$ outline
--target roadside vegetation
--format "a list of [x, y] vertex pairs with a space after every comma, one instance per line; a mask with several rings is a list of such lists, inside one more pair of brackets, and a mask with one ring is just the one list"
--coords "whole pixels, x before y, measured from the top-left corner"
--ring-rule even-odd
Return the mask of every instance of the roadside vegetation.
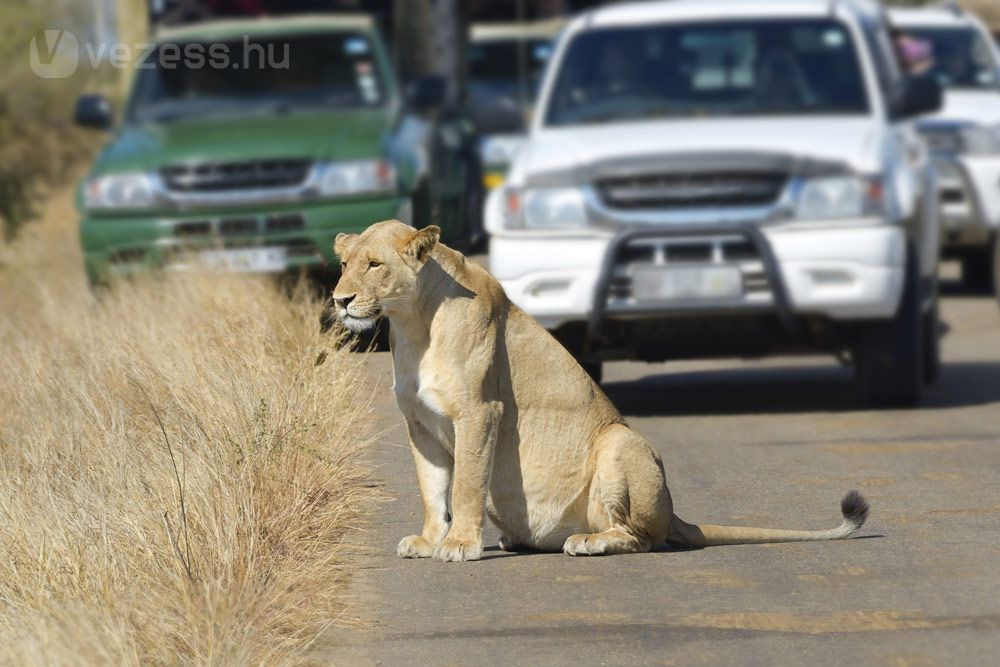
[[95, 41], [99, 25], [104, 26], [107, 36], [129, 43], [143, 40], [145, 32], [145, 0], [117, 0], [113, 2], [67, 2], [63, 0], [5, 0], [0, 15], [0, 33], [5, 37], [0, 44], [0, 241], [13, 239], [26, 223], [38, 216], [37, 202], [46, 189], [64, 184], [80, 163], [92, 155], [103, 138], [100, 134], [75, 128], [72, 121], [75, 100], [80, 93], [102, 92], [114, 98], [120, 97], [129, 74], [105, 65], [95, 70], [84, 62], [73, 76], [63, 79], [42, 79], [33, 74], [30, 64], [31, 41], [47, 28], [68, 30], [77, 36], [81, 45]]
[[239, 276], [176, 275], [121, 285], [95, 299], [84, 283], [70, 193], [64, 192], [48, 205], [41, 221], [25, 229], [19, 242], [0, 246], [0, 527], [0, 663], [33, 665], [124, 664], [294, 664], [310, 661], [324, 630], [345, 615], [345, 539], [359, 523], [362, 505], [371, 495], [358, 459], [368, 437], [369, 410], [358, 377], [361, 356], [336, 350], [334, 335], [320, 333], [321, 303], [304, 293], [289, 298], [268, 282]]

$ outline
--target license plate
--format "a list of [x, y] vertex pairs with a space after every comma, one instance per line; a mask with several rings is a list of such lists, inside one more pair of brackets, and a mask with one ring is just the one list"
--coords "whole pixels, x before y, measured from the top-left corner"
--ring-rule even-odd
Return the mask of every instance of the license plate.
[[735, 298], [743, 295], [742, 276], [740, 268], [727, 266], [713, 267], [663, 267], [636, 267], [632, 277], [633, 295], [636, 301], [705, 300]]
[[255, 248], [224, 250], [211, 250], [198, 253], [198, 260], [200, 265], [210, 270], [236, 272], [279, 272], [287, 269], [287, 258], [286, 249], [282, 247], [267, 247], [263, 248]]

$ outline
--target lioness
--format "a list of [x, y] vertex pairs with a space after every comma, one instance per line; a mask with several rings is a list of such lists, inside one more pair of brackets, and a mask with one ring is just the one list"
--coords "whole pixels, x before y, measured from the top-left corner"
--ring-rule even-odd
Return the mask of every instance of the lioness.
[[396, 401], [405, 418], [424, 508], [423, 531], [401, 539], [396, 552], [402, 557], [435, 557], [449, 562], [481, 558], [484, 508], [501, 532], [501, 549], [563, 550], [568, 555], [600, 555], [648, 551], [664, 542], [685, 547], [731, 544], [841, 539], [855, 532], [865, 521], [869, 505], [853, 490], [842, 501], [843, 524], [833, 530], [807, 531], [688, 524], [674, 515], [661, 461], [653, 447], [629, 426], [595, 383], [558, 341], [508, 299], [497, 280], [458, 252], [438, 242], [440, 229], [433, 226], [418, 230], [394, 220], [376, 223], [360, 234], [338, 234], [334, 247], [342, 262], [342, 276], [333, 294], [336, 312], [344, 327], [357, 332], [372, 328], [381, 314], [389, 318]]

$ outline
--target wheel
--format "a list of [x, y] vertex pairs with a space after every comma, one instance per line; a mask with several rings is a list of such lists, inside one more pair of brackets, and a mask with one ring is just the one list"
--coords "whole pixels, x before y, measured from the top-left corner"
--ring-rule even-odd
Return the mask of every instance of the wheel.
[[915, 254], [911, 251], [908, 257], [904, 289], [896, 315], [890, 320], [867, 323], [861, 328], [855, 350], [856, 378], [859, 396], [864, 404], [873, 407], [913, 407], [919, 402], [923, 383], [925, 355], [923, 342], [928, 318], [922, 317], [919, 273]]
[[979, 291], [987, 291], [992, 293], [994, 289], [994, 276], [995, 272], [994, 261], [995, 254], [991, 248], [971, 250], [961, 259], [962, 271], [962, 282], [966, 287]]
[[482, 178], [482, 168], [478, 158], [471, 158], [467, 161], [466, 178], [466, 184], [463, 205], [464, 212], [463, 231], [470, 254], [484, 251], [486, 237], [483, 226], [483, 211], [485, 200]]
[[1000, 233], [995, 233], [992, 237], [993, 250], [992, 255], [993, 258], [992, 263], [993, 283], [996, 295], [1000, 298]]
[[940, 354], [939, 309], [936, 295], [932, 308], [922, 316], [923, 320], [923, 379], [925, 384], [934, 384], [939, 378], [942, 364]]
[[602, 380], [603, 370], [603, 365], [601, 361], [591, 362], [580, 362], [581, 366], [594, 381], [596, 384], [600, 384]]

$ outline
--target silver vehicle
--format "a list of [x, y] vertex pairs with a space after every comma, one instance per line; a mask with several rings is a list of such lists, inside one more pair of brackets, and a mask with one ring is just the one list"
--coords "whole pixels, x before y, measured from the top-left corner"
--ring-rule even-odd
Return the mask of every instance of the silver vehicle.
[[898, 40], [920, 40], [929, 51], [925, 71], [935, 77], [945, 92], [944, 106], [940, 111], [921, 120], [918, 127], [932, 152], [938, 170], [942, 205], [942, 255], [960, 260], [963, 268], [963, 281], [971, 287], [991, 289], [1000, 270], [1000, 246], [997, 239], [1000, 226], [1000, 51], [987, 28], [976, 16], [952, 4], [928, 9], [903, 9], [890, 11], [890, 18]]

